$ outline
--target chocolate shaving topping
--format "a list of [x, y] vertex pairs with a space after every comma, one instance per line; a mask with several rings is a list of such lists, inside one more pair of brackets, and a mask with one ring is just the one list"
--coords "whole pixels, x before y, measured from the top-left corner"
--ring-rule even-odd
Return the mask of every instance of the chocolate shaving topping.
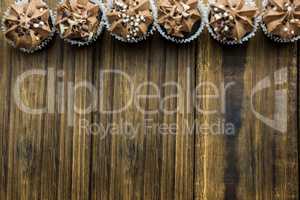
[[61, 36], [66, 39], [78, 40], [83, 41], [88, 41], [94, 37], [100, 25], [100, 6], [92, 1], [86, 0], [66, 0], [57, 7], [57, 19], [56, 26], [59, 31]]
[[216, 3], [210, 5], [209, 25], [220, 40], [235, 41], [239, 41], [248, 34], [254, 30], [254, 24], [255, 18], [257, 14], [257, 9], [255, 5], [249, 5], [245, 3], [245, 0], [217, 0]]
[[201, 21], [201, 14], [198, 8], [198, 0], [158, 0], [158, 23], [166, 30], [167, 34], [175, 37], [182, 38], [188, 36], [193, 30], [194, 25]]
[[128, 41], [135, 41], [147, 35], [148, 32], [151, 25], [153, 25], [153, 19], [150, 7], [150, 2], [147, 0], [128, 0], [124, 1], [118, 0], [113, 2], [113, 6], [111, 10], [107, 14], [107, 18], [110, 25], [108, 30], [112, 33], [123, 38]]
[[269, 0], [265, 8], [265, 12], [263, 14], [263, 21], [268, 31], [269, 32], [280, 37], [284, 39], [290, 39], [296, 36], [300, 35], [300, 0]]
[[48, 6], [41, 0], [32, 0], [28, 1], [24, 1], [11, 5], [4, 17], [4, 26], [5, 36], [8, 40], [12, 42], [15, 47], [19, 48], [32, 49], [38, 47], [44, 40], [48, 38], [52, 31], [52, 26], [50, 18], [50, 12]]

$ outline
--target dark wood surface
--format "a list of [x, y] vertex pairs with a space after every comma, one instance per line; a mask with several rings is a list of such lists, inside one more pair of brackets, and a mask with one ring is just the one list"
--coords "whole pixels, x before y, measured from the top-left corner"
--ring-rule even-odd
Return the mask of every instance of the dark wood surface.
[[[184, 200], [196, 199], [203, 200], [295, 200], [299, 199], [299, 109], [299, 44], [282, 45], [271, 42], [259, 31], [249, 43], [240, 47], [224, 47], [212, 40], [205, 31], [198, 40], [187, 45], [177, 45], [166, 41], [156, 34], [148, 40], [135, 45], [128, 45], [115, 41], [105, 32], [94, 45], [83, 48], [75, 48], [63, 43], [60, 39], [56, 38], [46, 50], [30, 55], [24, 54], [6, 45], [1, 32], [0, 42], [0, 199], [12, 200], [27, 199], [66, 199], [135, 200], [139, 199]], [[102, 70], [119, 70], [129, 75], [136, 87], [147, 81], [159, 86], [161, 98], [141, 101], [139, 105], [144, 110], [157, 110], [160, 106], [161, 100], [179, 91], [173, 87], [164, 87], [164, 83], [171, 82], [179, 83], [182, 88], [181, 98], [168, 99], [163, 106], [164, 109], [178, 111], [169, 115], [161, 111], [153, 114], [144, 114], [132, 105], [122, 113], [108, 114], [99, 111], [103, 109], [117, 109], [130, 100], [131, 87], [120, 76], [112, 75], [101, 76]], [[98, 134], [91, 134], [81, 127], [81, 123], [84, 119], [91, 123], [106, 126], [126, 122], [138, 125], [145, 123], [174, 126], [177, 134], [162, 134], [155, 128], [139, 129], [136, 136], [109, 133], [105, 138]], [[272, 120], [276, 117], [277, 109], [283, 106], [274, 99], [278, 90], [287, 90], [287, 130], [282, 133], [267, 125], [257, 118], [251, 108], [251, 102], [257, 111]], [[47, 113], [35, 115], [22, 112], [16, 104], [13, 92], [18, 76], [31, 69], [44, 69], [48, 71], [48, 76], [32, 77], [23, 83], [21, 89], [21, 99], [27, 105], [34, 108], [48, 107]], [[189, 132], [193, 124], [214, 124], [231, 122], [236, 130], [235, 135], [209, 134], [209, 130]], [[61, 89], [62, 83], [79, 83], [83, 81], [91, 83], [97, 89], [93, 97], [88, 90], [79, 89], [72, 93]], [[269, 88], [261, 91], [251, 100], [251, 91], [264, 77], [269, 77], [272, 84]], [[208, 82], [220, 87], [234, 83], [226, 93], [225, 100], [213, 97], [214, 90]], [[95, 110], [86, 114], [78, 114], [74, 108], [85, 109], [91, 104], [95, 105]], [[140, 94], [155, 94], [154, 88], [148, 85], [140, 89]], [[1, 0], [1, 15], [12, 0]], [[196, 88], [205, 97], [192, 98], [192, 95]], [[287, 69], [287, 78], [277, 74], [282, 69]], [[207, 111], [217, 110], [212, 114], [199, 112], [200, 109]], [[279, 79], [287, 81], [279, 85], [274, 83]], [[59, 74], [62, 70], [63, 75], [50, 76], [51, 73]], [[54, 8], [55, 0], [48, 3]]]

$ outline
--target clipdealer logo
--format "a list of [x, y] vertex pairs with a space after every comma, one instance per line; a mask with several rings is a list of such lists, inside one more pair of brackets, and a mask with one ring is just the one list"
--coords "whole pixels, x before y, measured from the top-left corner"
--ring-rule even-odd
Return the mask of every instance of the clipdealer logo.
[[[100, 88], [96, 88], [91, 82], [85, 81], [78, 82], [64, 81], [65, 74], [63, 70], [56, 71], [53, 67], [47, 70], [43, 69], [35, 69], [27, 71], [19, 75], [14, 85], [13, 93], [15, 102], [19, 109], [24, 113], [35, 115], [60, 113], [59, 114], [67, 113], [68, 126], [74, 127], [73, 110], [76, 114], [83, 115], [88, 114], [94, 111], [103, 114], [114, 114], [121, 113], [127, 110], [130, 106], [134, 106], [138, 112], [149, 115], [162, 113], [168, 115], [185, 112], [190, 113], [194, 111], [200, 114], [207, 115], [212, 115], [220, 113], [224, 114], [227, 112], [226, 107], [226, 93], [236, 83], [232, 82], [226, 84], [222, 83], [218, 86], [212, 82], [202, 82], [197, 85], [192, 92], [185, 92], [184, 88], [177, 82], [166, 82], [159, 86], [155, 83], [146, 81], [134, 86], [134, 82], [128, 74], [119, 70], [104, 70], [100, 72]], [[275, 92], [274, 99], [269, 99], [270, 102], [274, 102], [275, 112], [273, 120], [259, 111], [255, 105], [255, 100], [260, 94], [260, 92], [264, 91], [274, 86], [284, 85], [287, 81], [287, 68], [281, 68], [272, 75], [266, 77], [258, 82], [251, 91], [251, 110], [256, 118], [268, 126], [282, 133], [287, 132], [287, 89], [280, 87]], [[39, 77], [47, 81], [47, 106], [40, 108], [34, 108], [26, 103], [22, 98], [22, 86], [26, 81], [30, 81], [34, 77]], [[106, 83], [105, 76], [115, 76], [122, 81], [122, 87], [126, 87], [126, 89], [130, 95], [125, 104], [111, 110], [105, 108], [104, 101], [103, 88]], [[89, 102], [85, 108], [77, 107], [74, 100], [78, 90], [82, 89], [90, 95]], [[196, 103], [205, 100], [215, 100], [221, 103], [220, 109], [204, 109]], [[157, 110], [146, 110], [139, 101], [143, 100], [158, 100], [159, 105]], [[192, 77], [190, 68], [188, 68], [187, 79], [187, 88], [191, 88]], [[175, 98], [178, 104], [174, 109], [169, 110], [166, 105]], [[168, 88], [173, 88], [168, 91], [177, 91], [162, 97], [162, 90]], [[200, 129], [213, 130], [215, 125], [205, 126], [201, 123]], [[211, 94], [203, 94], [202, 87], [210, 87]], [[225, 124], [232, 133], [234, 124]], [[54, 94], [58, 92], [62, 94], [58, 102]], [[152, 91], [152, 94], [144, 94], [145, 88]], [[221, 125], [225, 123], [223, 119], [220, 119]], [[226, 132], [226, 130], [220, 129], [219, 132]], [[55, 107], [55, 102], [60, 105]], [[85, 121], [84, 125], [89, 124]], [[180, 108], [184, 108], [183, 112]]]
[[286, 133], [287, 131], [287, 105], [288, 101], [287, 90], [286, 88], [282, 88], [278, 89], [275, 90], [274, 99], [269, 99], [267, 100], [271, 103], [270, 104], [274, 102], [274, 108], [275, 106], [274, 114], [274, 118], [272, 119], [265, 116], [257, 111], [254, 105], [255, 100], [254, 99], [257, 94], [262, 91], [272, 87], [273, 84], [275, 88], [278, 87], [284, 87], [284, 84], [287, 84], [288, 70], [287, 66], [278, 70], [274, 72], [273, 76], [274, 77], [268, 76], [258, 82], [252, 90], [251, 93], [251, 109], [255, 116], [265, 124], [270, 127], [282, 133]]

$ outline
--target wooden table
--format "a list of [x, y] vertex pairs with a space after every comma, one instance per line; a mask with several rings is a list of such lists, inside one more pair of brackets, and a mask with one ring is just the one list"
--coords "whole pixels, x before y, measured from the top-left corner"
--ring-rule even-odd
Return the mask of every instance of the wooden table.
[[[46, 50], [30, 55], [24, 54], [9, 47], [4, 41], [2, 33], [0, 39], [0, 199], [14, 200], [25, 199], [66, 199], [134, 200], [138, 199], [185, 200], [195, 199], [208, 200], [254, 200], [282, 200], [299, 199], [299, 163], [299, 44], [280, 45], [267, 40], [260, 31], [248, 44], [240, 47], [223, 47], [211, 39], [206, 32], [196, 41], [187, 45], [178, 45], [167, 42], [156, 34], [148, 40], [135, 45], [128, 45], [115, 41], [105, 32], [93, 46], [82, 48], [74, 48], [57, 39]], [[160, 95], [145, 99], [139, 99], [138, 104], [132, 103], [120, 113], [105, 113], [104, 110], [118, 110], [137, 95], [132, 95], [132, 84], [134, 91], [141, 95], [152, 94]], [[135, 135], [120, 134], [118, 125], [134, 124], [138, 130]], [[218, 124], [232, 124], [235, 131], [233, 136], [217, 130]], [[32, 109], [39, 109], [42, 114], [25, 113], [16, 100], [18, 94], [22, 104]], [[9, 4], [12, 0], [1, 0], [1, 15]], [[19, 76], [34, 69], [36, 74], [21, 80]], [[129, 76], [131, 83], [122, 75], [109, 73], [112, 69]], [[109, 135], [98, 134], [102, 128], [111, 128]], [[267, 87], [251, 95], [257, 85]], [[200, 129], [191, 129], [195, 124], [200, 125]], [[49, 4], [53, 9], [55, 1], [51, 0]], [[169, 83], [180, 84], [180, 89]], [[91, 113], [86, 109], [93, 105]], [[180, 93], [180, 97], [169, 96]], [[142, 110], [152, 111], [143, 114]], [[167, 131], [171, 126], [173, 131]], [[165, 111], [177, 111], [169, 113]]]

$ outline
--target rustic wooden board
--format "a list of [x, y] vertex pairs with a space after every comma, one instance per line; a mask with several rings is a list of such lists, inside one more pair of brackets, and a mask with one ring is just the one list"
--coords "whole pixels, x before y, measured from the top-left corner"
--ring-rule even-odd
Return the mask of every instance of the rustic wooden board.
[[[187, 45], [177, 45], [166, 41], [156, 34], [147, 41], [134, 45], [126, 45], [114, 40], [105, 32], [93, 46], [82, 48], [71, 47], [57, 38], [47, 49], [32, 55], [27, 55], [14, 50], [5, 43], [1, 32], [0, 39], [0, 199], [102, 199], [164, 199], [197, 199], [201, 200], [238, 199], [260, 200], [279, 199], [299, 199], [299, 100], [299, 57], [299, 44], [280, 45], [272, 43], [259, 32], [247, 45], [231, 48], [222, 46], [211, 39], [206, 32], [196, 41]], [[100, 75], [105, 70], [118, 70], [129, 75], [135, 88], [144, 83], [151, 83], [140, 88], [139, 94], [157, 94], [154, 86], [158, 86], [160, 96], [156, 98], [139, 100], [139, 108], [132, 104], [122, 113], [106, 114], [100, 111], [119, 108], [131, 99], [130, 84], [120, 76], [111, 74]], [[49, 74], [28, 79], [21, 87], [21, 98], [28, 106], [48, 109], [46, 114], [33, 115], [21, 111], [16, 104], [13, 92], [19, 75], [31, 69], [46, 70]], [[283, 107], [283, 100], [275, 101], [276, 91], [287, 90], [287, 130], [284, 134], [268, 126], [256, 117], [251, 108], [251, 102], [256, 111], [271, 119], [275, 118], [278, 109]], [[235, 135], [211, 135], [207, 129], [193, 130], [193, 125], [215, 124], [221, 122], [234, 124], [235, 128]], [[108, 135], [98, 134], [99, 125], [106, 127], [113, 125], [119, 125], [125, 122], [139, 126], [136, 135], [122, 135], [112, 129]], [[268, 76], [272, 87], [261, 91], [251, 100], [251, 92], [258, 83]], [[91, 83], [95, 91], [92, 95], [88, 89], [68, 90], [67, 86], [72, 86], [86, 83]], [[220, 92], [222, 87], [228, 85], [224, 99], [214, 97], [215, 90], [210, 83], [215, 84]], [[173, 127], [174, 134], [163, 134], [171, 130], [158, 130], [157, 125], [167, 125]], [[0, 0], [2, 14], [12, 0]], [[180, 92], [180, 98], [169, 98], [163, 105], [159, 104], [171, 95]], [[163, 85], [168, 82], [179, 83], [181, 89]], [[86, 122], [92, 125], [93, 132], [81, 126]], [[53, 8], [56, 2], [52, 0], [48, 3]], [[163, 112], [162, 108], [169, 111], [178, 110], [172, 113]], [[286, 68], [287, 76], [279, 72]], [[155, 111], [159, 112], [144, 113], [140, 110]], [[195, 89], [200, 96], [193, 98]], [[77, 114], [81, 108], [86, 113]], [[217, 113], [205, 113], [214, 109]], [[89, 105], [93, 107], [92, 111], [88, 112]], [[146, 123], [148, 128], [141, 127]]]

